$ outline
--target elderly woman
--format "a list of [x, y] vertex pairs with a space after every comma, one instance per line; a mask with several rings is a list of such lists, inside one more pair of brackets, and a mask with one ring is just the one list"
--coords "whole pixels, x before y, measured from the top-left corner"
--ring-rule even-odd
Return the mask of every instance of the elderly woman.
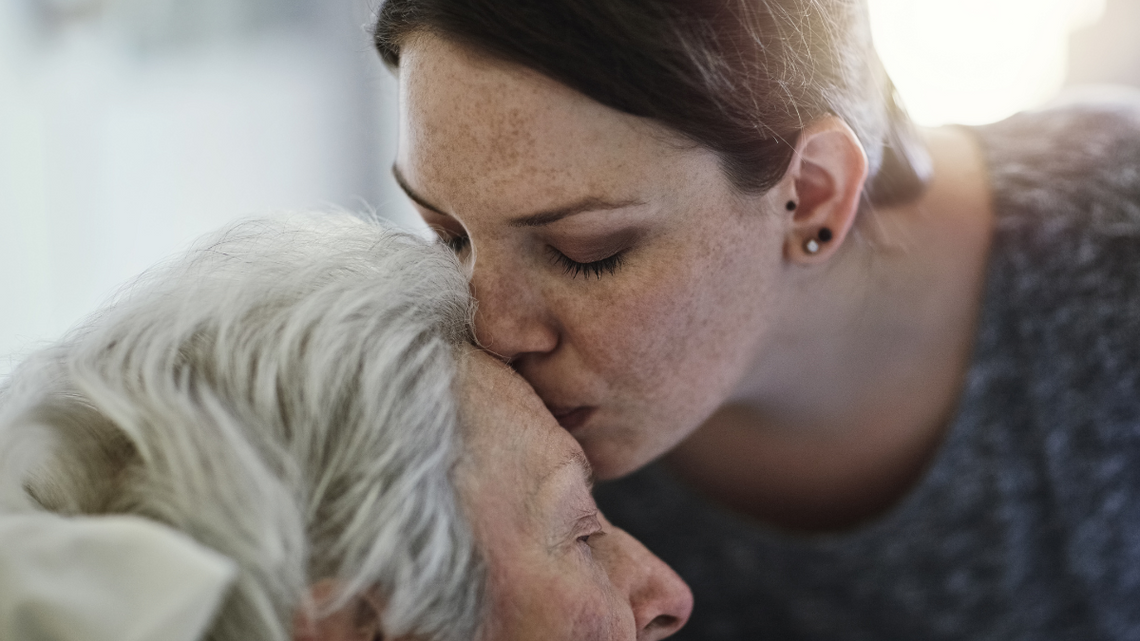
[[376, 45], [400, 78], [398, 177], [423, 217], [470, 268], [480, 343], [510, 362], [579, 442], [601, 479], [620, 478], [663, 456], [666, 462], [598, 493], [611, 516], [676, 568], [693, 588], [698, 607], [682, 636], [699, 639], [957, 639], [1140, 638], [1140, 218], [1140, 101], [1136, 97], [1065, 104], [985, 127], [920, 130], [905, 116], [872, 45], [865, 0], [386, 0], [376, 26]]
[[[445, 250], [342, 214], [255, 221], [236, 225], [175, 262], [152, 272], [65, 340], [31, 357], [13, 374], [0, 399], [0, 538], [7, 536], [0, 554], [0, 638], [98, 638], [91, 618], [101, 620], [108, 638], [197, 638], [183, 629], [127, 635], [163, 619], [204, 626], [212, 640], [536, 639], [659, 639], [685, 623], [692, 597], [671, 570], [600, 515], [590, 495], [591, 471], [578, 444], [562, 430], [521, 378], [468, 343], [471, 305], [462, 273]], [[184, 590], [199, 606], [170, 603], [148, 612], [145, 599], [121, 605], [115, 582], [131, 582], [131, 568], [109, 568], [89, 552], [115, 548], [98, 528], [116, 518], [121, 544], [148, 539], [112, 515], [132, 515], [155, 527], [187, 535], [208, 553], [200, 563], [170, 564], [204, 571], [147, 579], [161, 586], [205, 577], [202, 590]], [[87, 563], [118, 578], [89, 582], [98, 594], [75, 594], [72, 584], [51, 584], [58, 565], [49, 555], [20, 555], [45, 541], [71, 541], [69, 566]], [[191, 559], [186, 540], [159, 547]], [[138, 552], [150, 561], [163, 558], [149, 547]]]

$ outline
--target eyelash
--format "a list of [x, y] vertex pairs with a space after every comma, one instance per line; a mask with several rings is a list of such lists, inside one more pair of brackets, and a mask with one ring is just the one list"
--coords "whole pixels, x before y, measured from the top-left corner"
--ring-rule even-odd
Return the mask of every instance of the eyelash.
[[604, 535], [604, 531], [600, 529], [578, 536], [576, 540], [579, 544], [585, 546], [587, 551], [592, 553], [594, 546], [594, 544], [598, 538]]
[[550, 248], [553, 263], [562, 268], [565, 274], [576, 279], [580, 274], [584, 274], [587, 280], [592, 276], [599, 279], [605, 274], [614, 275], [624, 265], [624, 252], [619, 252], [609, 257], [587, 263], [576, 262], [553, 248]]
[[454, 235], [448, 238], [441, 238], [442, 241], [454, 252], [458, 254], [466, 248], [469, 244], [468, 236]]
[[593, 517], [587, 517], [593, 522], [589, 524], [590, 531], [580, 535], [575, 540], [580, 544], [586, 546], [587, 550], [592, 552], [593, 548], [591, 542], [606, 533], [599, 523], [595, 512]]
[[[549, 248], [553, 263], [562, 269], [564, 273], [572, 278], [576, 278], [580, 275], [585, 275], [587, 281], [591, 276], [599, 280], [604, 274], [613, 275], [624, 265], [624, 252], [619, 252], [609, 257], [586, 263], [575, 261], [571, 259], [552, 247]], [[454, 235], [449, 238], [442, 238], [443, 242], [455, 253], [460, 253], [470, 245], [468, 236]]]

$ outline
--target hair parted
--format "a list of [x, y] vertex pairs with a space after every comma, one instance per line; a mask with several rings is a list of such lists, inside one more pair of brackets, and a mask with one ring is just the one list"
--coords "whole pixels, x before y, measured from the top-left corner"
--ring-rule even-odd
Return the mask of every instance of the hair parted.
[[871, 177], [865, 195], [872, 204], [904, 203], [922, 193], [929, 173], [929, 159], [873, 47], [864, 0], [385, 0], [374, 28], [374, 41], [385, 63], [398, 68], [402, 42], [418, 30], [439, 33], [501, 59], [530, 67], [612, 108], [638, 116], [653, 119], [718, 153], [728, 177], [738, 189], [748, 192], [766, 191], [781, 179], [790, 163], [799, 133], [813, 120], [833, 113], [850, 124], [868, 153]]
[[308, 606], [308, 586], [324, 577], [343, 585], [336, 607], [369, 590], [385, 599], [385, 635], [454, 641], [472, 638], [481, 617], [485, 571], [451, 477], [460, 449], [454, 381], [459, 353], [469, 342], [471, 304], [465, 278], [449, 251], [347, 214], [297, 215], [244, 222], [229, 227], [177, 260], [149, 272], [63, 341], [28, 358], [12, 375], [0, 394], [0, 509], [46, 509], [69, 515], [135, 514], [166, 524], [237, 561], [239, 576], [208, 638], [215, 641], [291, 640], [295, 609]]

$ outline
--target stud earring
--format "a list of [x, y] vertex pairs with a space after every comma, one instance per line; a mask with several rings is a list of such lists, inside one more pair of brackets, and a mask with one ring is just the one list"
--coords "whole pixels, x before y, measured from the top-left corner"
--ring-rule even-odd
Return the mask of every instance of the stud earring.
[[797, 203], [794, 201], [788, 201], [786, 204], [786, 209], [789, 211], [794, 211], [797, 207]]
[[819, 252], [821, 248], [821, 243], [826, 243], [833, 239], [833, 233], [829, 228], [824, 227], [819, 230], [816, 238], [811, 238], [804, 242], [804, 250], [809, 254], [813, 255]]

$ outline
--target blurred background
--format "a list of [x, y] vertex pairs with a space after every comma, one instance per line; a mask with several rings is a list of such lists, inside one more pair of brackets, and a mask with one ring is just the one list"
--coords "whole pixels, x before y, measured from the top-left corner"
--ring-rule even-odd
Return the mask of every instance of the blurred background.
[[[379, 0], [0, 0], [0, 380], [23, 354], [57, 337], [142, 269], [186, 247], [192, 239], [239, 216], [279, 210], [329, 206], [374, 209], [403, 225], [415, 227], [414, 215], [388, 173], [395, 150], [395, 85], [371, 48], [367, 28]], [[915, 118], [923, 124], [991, 122], [1046, 101], [1066, 84], [1109, 83], [1140, 85], [1140, 0], [870, 0], [875, 38], [885, 62]]]

